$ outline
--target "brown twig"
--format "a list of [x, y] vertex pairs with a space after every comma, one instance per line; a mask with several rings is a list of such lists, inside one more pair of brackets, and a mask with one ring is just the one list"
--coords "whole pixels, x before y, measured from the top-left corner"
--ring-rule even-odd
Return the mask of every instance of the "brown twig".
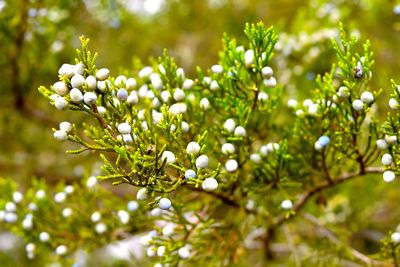
[[22, 87], [20, 80], [20, 60], [24, 45], [28, 14], [28, 9], [29, 5], [28, 1], [24, 1], [20, 14], [19, 22], [16, 26], [17, 33], [14, 41], [15, 49], [14, 53], [11, 55], [10, 60], [12, 75], [11, 82], [12, 80], [11, 91], [14, 95], [14, 105], [16, 109], [23, 109], [25, 103], [23, 95]]
[[223, 201], [224, 204], [237, 208], [243, 208], [244, 211], [249, 214], [257, 214], [257, 212], [256, 210], [248, 209], [247, 208], [243, 206], [234, 199], [228, 196], [227, 196], [215, 191], [205, 191], [191, 186], [187, 188], [193, 191], [197, 191], [198, 192], [207, 194], [212, 196]]
[[[313, 188], [312, 188], [302, 195], [299, 200], [295, 203], [293, 207], [293, 211], [297, 212], [301, 210], [302, 208], [312, 196], [321, 191], [335, 186], [344, 182], [363, 175], [370, 173], [382, 173], [383, 169], [379, 167], [372, 167], [368, 168], [364, 168], [366, 169], [364, 171], [360, 170], [359, 172], [349, 173], [345, 173], [335, 179], [333, 179], [333, 183], [327, 182], [325, 182]], [[279, 225], [281, 224], [288, 219], [286, 216], [282, 215], [283, 216], [278, 217], [274, 224], [275, 225]]]
[[322, 156], [323, 157], [322, 160], [322, 165], [324, 172], [326, 176], [326, 178], [329, 183], [329, 184], [333, 184], [335, 182], [332, 179], [331, 174], [330, 176], [329, 170], [326, 164], [326, 153], [324, 152]]
[[113, 135], [114, 134], [110, 131], [112, 130], [110, 126], [105, 123], [105, 122], [99, 113], [97, 108], [96, 104], [94, 104], [91, 106], [93, 113], [94, 111], [95, 116], [98, 121], [102, 126], [104, 129], [108, 131]]
[[252, 106], [252, 110], [255, 110], [257, 106], [257, 104], [259, 91], [258, 89], [254, 91], [255, 94]]

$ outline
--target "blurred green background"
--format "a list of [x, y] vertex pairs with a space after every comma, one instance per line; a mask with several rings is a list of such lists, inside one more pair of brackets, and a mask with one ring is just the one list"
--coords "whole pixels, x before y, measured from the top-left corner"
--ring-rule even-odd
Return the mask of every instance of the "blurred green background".
[[[75, 49], [79, 47], [79, 36], [83, 34], [91, 39], [91, 49], [99, 53], [98, 66], [109, 68], [114, 76], [120, 70], [131, 68], [139, 59], [145, 63], [152, 57], [157, 58], [166, 47], [178, 64], [183, 67], [189, 77], [194, 76], [196, 66], [207, 68], [217, 63], [223, 32], [236, 37], [240, 42], [246, 40], [243, 31], [245, 23], [263, 21], [266, 26], [274, 25], [280, 37], [273, 65], [279, 83], [283, 85], [286, 96], [304, 99], [314, 87], [313, 77], [329, 70], [333, 61], [333, 52], [330, 45], [330, 38], [335, 36], [340, 20], [351, 34], [358, 36], [363, 40], [370, 39], [376, 60], [371, 90], [389, 89], [390, 78], [397, 79], [400, 66], [399, 53], [400, 37], [400, 6], [396, 1], [374, 0], [343, 0], [321, 1], [283, 0], [279, 1], [263, 0], [79, 0], [72, 1], [66, 0], [0, 0], [0, 110], [0, 177], [8, 177], [19, 182], [24, 186], [29, 186], [31, 177], [42, 177], [51, 182], [77, 180], [83, 169], [94, 164], [89, 154], [74, 156], [65, 154], [68, 144], [61, 145], [53, 140], [51, 128], [56, 127], [65, 116], [51, 107], [44, 98], [39, 96], [37, 89], [39, 85], [49, 86], [57, 80], [57, 70], [64, 63], [74, 63]], [[362, 186], [369, 190], [374, 182]], [[388, 198], [397, 201], [399, 197], [394, 195]], [[387, 113], [384, 108], [380, 111], [383, 117]], [[378, 193], [370, 198], [379, 197]], [[73, 117], [77, 122], [80, 117]]]

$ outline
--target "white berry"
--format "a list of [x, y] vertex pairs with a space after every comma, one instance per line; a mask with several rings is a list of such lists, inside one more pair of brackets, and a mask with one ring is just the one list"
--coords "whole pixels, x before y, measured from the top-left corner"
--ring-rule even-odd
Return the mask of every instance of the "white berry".
[[175, 89], [175, 91], [173, 97], [175, 101], [181, 101], [185, 99], [185, 93], [182, 89], [179, 88]]
[[186, 103], [180, 102], [178, 103], [176, 103], [170, 106], [169, 110], [171, 113], [171, 114], [175, 116], [176, 115], [184, 113], [188, 110], [187, 109]]
[[224, 143], [226, 144], [223, 144], [221, 149], [222, 153], [227, 155], [229, 154], [233, 154], [235, 152], [235, 148], [233, 144], [229, 143]]
[[149, 197], [147, 188], [142, 188], [138, 190], [136, 197], [139, 200], [144, 200], [148, 198]]
[[89, 75], [86, 79], [85, 82], [87, 87], [91, 90], [95, 90], [97, 85], [97, 81], [95, 77], [93, 75]]
[[63, 97], [59, 96], [54, 100], [54, 103], [55, 107], [59, 110], [64, 110], [68, 105], [68, 103]]
[[392, 97], [389, 101], [389, 107], [393, 110], [397, 110], [399, 106], [399, 104], [397, 100], [393, 98]]
[[190, 257], [190, 252], [188, 248], [187, 247], [183, 247], [179, 249], [178, 252], [179, 257], [183, 259], [186, 259]]
[[217, 65], [213, 65], [211, 68], [211, 72], [218, 74], [221, 74], [223, 71], [223, 67], [221, 65], [215, 64]]
[[194, 84], [194, 81], [190, 79], [186, 79], [183, 83], [182, 88], [183, 86], [183, 89], [187, 90], [192, 88]]
[[85, 66], [82, 62], [80, 62], [75, 65], [74, 66], [73, 70], [75, 74], [79, 74], [82, 75], [84, 74]]
[[268, 94], [264, 92], [259, 92], [258, 95], [257, 100], [258, 98], [258, 101], [262, 102], [266, 102], [268, 99]]
[[176, 160], [175, 154], [173, 152], [169, 151], [167, 151], [167, 150], [163, 152], [161, 156], [161, 161], [168, 163], [166, 164], [171, 164], [175, 162]]
[[65, 208], [62, 210], [62, 214], [64, 218], [65, 217], [66, 218], [71, 216], [72, 214], [72, 209], [70, 208]]
[[372, 93], [367, 91], [366, 91], [362, 93], [360, 98], [362, 102], [367, 103], [365, 104], [369, 104], [373, 102], [374, 101], [374, 97]]
[[382, 164], [386, 166], [388, 166], [392, 164], [393, 163], [393, 159], [391, 155], [391, 154], [386, 153], [386, 154], [383, 155], [381, 159]]
[[157, 255], [160, 257], [164, 256], [166, 249], [166, 247], [164, 246], [160, 246], [157, 250]]
[[120, 123], [118, 126], [118, 132], [121, 134], [130, 134], [132, 129], [130, 125], [127, 123]]
[[92, 188], [96, 186], [97, 182], [97, 180], [96, 176], [90, 176], [87, 181], [86, 184], [86, 185], [88, 188]]
[[131, 90], [132, 90], [136, 87], [137, 83], [135, 79], [133, 78], [128, 78], [125, 83], [125, 85], [126, 89]]
[[56, 250], [56, 254], [61, 256], [66, 254], [67, 252], [67, 247], [65, 245], [61, 245], [57, 247]]
[[350, 90], [346, 87], [345, 86], [341, 86], [338, 91], [338, 95], [342, 98], [348, 98], [350, 95]]
[[150, 76], [150, 80], [152, 85], [154, 89], [159, 90], [161, 90], [163, 87], [163, 83], [159, 75], [160, 74], [154, 73], [153, 72]]
[[19, 203], [21, 202], [23, 198], [23, 194], [17, 191], [13, 193], [13, 200], [15, 203]]
[[162, 232], [163, 235], [166, 236], [172, 236], [170, 235], [174, 234], [175, 230], [175, 224], [173, 223], [168, 223], [167, 225], [163, 227]]
[[182, 121], [181, 126], [182, 132], [184, 133], [188, 133], [190, 128], [188, 123], [184, 121]]
[[308, 108], [308, 114], [313, 115], [315, 116], [318, 112], [319, 106], [318, 104], [313, 104], [315, 103], [311, 104]]
[[397, 143], [397, 136], [395, 135], [391, 136], [387, 135], [385, 135], [385, 141], [389, 144], [393, 144]]
[[160, 95], [162, 102], [167, 103], [171, 97], [171, 93], [170, 92], [165, 90], [166, 91], [162, 91]]
[[254, 56], [255, 58], [254, 51], [252, 50], [248, 50], [244, 53], [244, 57], [245, 65], [247, 68], [251, 67], [251, 66], [254, 62]]
[[15, 223], [18, 219], [18, 215], [12, 212], [6, 212], [4, 216], [4, 221], [8, 223]]
[[228, 132], [232, 133], [235, 129], [236, 125], [235, 121], [231, 118], [230, 118], [226, 120], [223, 126]]
[[118, 216], [121, 223], [123, 224], [127, 224], [129, 222], [130, 218], [130, 216], [128, 212], [124, 210], [119, 210], [117, 213]]
[[246, 135], [246, 130], [241, 126], [237, 126], [239, 127], [236, 127], [234, 131], [234, 135], [237, 136], [245, 137]]
[[399, 232], [395, 232], [391, 234], [391, 239], [394, 243], [398, 244], [396, 243], [400, 243], [400, 234]]
[[206, 98], [202, 98], [200, 101], [200, 108], [202, 108], [204, 110], [208, 110], [210, 106], [210, 103], [208, 99]]
[[28, 204], [28, 209], [32, 211], [36, 211], [37, 209], [37, 205], [34, 203], [32, 202]]
[[156, 254], [156, 248], [155, 246], [151, 246], [147, 248], [146, 253], [148, 257], [154, 257]]
[[277, 84], [277, 82], [275, 78], [273, 77], [269, 77], [271, 78], [265, 79], [263, 81], [264, 85], [268, 88], [272, 88], [276, 86]]
[[211, 80], [210, 86], [210, 90], [212, 91], [216, 91], [220, 89], [220, 87], [217, 81], [213, 80], [212, 82]]
[[59, 75], [61, 76], [68, 77], [68, 78], [73, 76], [74, 74], [74, 65], [68, 64], [63, 64], [60, 68], [58, 72]]
[[64, 132], [69, 133], [72, 129], [72, 124], [66, 121], [62, 122], [59, 125], [59, 127], [61, 131], [66, 131]]
[[188, 153], [186, 154], [192, 154], [197, 155], [200, 151], [200, 145], [198, 143], [194, 142], [190, 142], [187, 146], [186, 152]]
[[58, 130], [56, 131], [55, 131], [53, 135], [56, 140], [60, 141], [64, 141], [68, 139], [68, 135], [67, 132], [66, 132], [62, 130]]
[[127, 99], [126, 100], [129, 105], [134, 105], [138, 103], [139, 101], [138, 93], [136, 91], [132, 91], [129, 95]]
[[28, 243], [25, 248], [26, 252], [33, 252], [35, 249], [35, 244], [31, 243]]
[[64, 81], [59, 81], [57, 82], [53, 85], [53, 89], [57, 94], [62, 96], [66, 94], [68, 92], [68, 88]]
[[139, 203], [137, 201], [131, 200], [133, 201], [129, 201], [127, 205], [127, 209], [132, 212], [135, 211], [139, 208]]
[[153, 68], [149, 66], [146, 66], [140, 70], [138, 74], [138, 77], [141, 79], [145, 79], [149, 77], [153, 72]]
[[162, 209], [164, 210], [168, 210], [171, 206], [172, 205], [171, 201], [167, 198], [161, 198], [159, 201], [158, 206]]
[[281, 204], [281, 208], [285, 210], [289, 210], [292, 209], [293, 205], [294, 204], [290, 201], [292, 200], [284, 200]]
[[267, 66], [265, 67], [263, 67], [261, 71], [264, 78], [267, 79], [271, 78], [273, 75], [273, 71], [271, 67]]
[[102, 234], [106, 232], [107, 230], [107, 226], [103, 223], [99, 222], [101, 223], [97, 223], [95, 226], [95, 232], [98, 234]]
[[98, 70], [96, 74], [96, 78], [100, 81], [104, 81], [105, 80], [109, 77], [110, 73], [109, 69], [105, 68], [102, 68]]
[[46, 195], [45, 191], [41, 189], [39, 190], [35, 193], [35, 197], [38, 199], [43, 199]]
[[238, 166], [238, 162], [234, 159], [231, 159], [226, 162], [225, 167], [228, 172], [233, 172], [237, 170]]
[[193, 170], [190, 169], [184, 172], [186, 173], [184, 175], [186, 180], [187, 179], [196, 177], [196, 172]]
[[75, 88], [74, 88], [72, 89], [71, 89], [70, 93], [69, 93], [71, 101], [75, 103], [79, 103], [82, 102], [83, 98], [83, 94], [82, 93], [79, 89]]
[[395, 173], [391, 171], [385, 171], [383, 174], [383, 179], [384, 181], [389, 183], [393, 181], [396, 177], [395, 178]]
[[294, 108], [298, 105], [298, 101], [295, 99], [289, 99], [287, 104], [289, 108]]
[[386, 141], [383, 139], [378, 139], [376, 142], [377, 147], [382, 150], [383, 150], [387, 149], [388, 145]]
[[88, 105], [90, 106], [91, 105], [95, 104], [97, 99], [97, 95], [95, 93], [91, 92], [86, 92], [83, 97], [84, 102]]
[[16, 212], [16, 204], [13, 202], [7, 202], [5, 206], [5, 210], [8, 212]]
[[314, 104], [312, 100], [310, 99], [306, 99], [303, 101], [303, 105], [308, 108], [309, 107], [313, 104]]
[[110, 88], [111, 84], [112, 83], [108, 80], [104, 80], [106, 81], [97, 81], [97, 87], [101, 92], [105, 92], [107, 88]]
[[48, 242], [50, 239], [50, 235], [46, 232], [41, 232], [39, 235], [39, 240], [42, 242]]
[[353, 101], [352, 106], [354, 109], [354, 110], [359, 111], [363, 109], [363, 102], [361, 100], [357, 99]]
[[28, 230], [32, 229], [33, 225], [33, 223], [31, 219], [24, 219], [22, 222], [22, 227], [27, 230]]
[[105, 107], [101, 106], [97, 106], [97, 110], [99, 114], [100, 115], [104, 115], [107, 111]]
[[207, 168], [208, 166], [209, 159], [208, 158], [206, 155], [203, 155], [199, 156], [196, 160], [195, 164], [197, 168]]
[[211, 177], [207, 178], [202, 182], [202, 189], [206, 191], [215, 191], [218, 187], [218, 183], [216, 179]]
[[119, 76], [115, 78], [114, 83], [117, 87], [125, 87], [126, 82], [127, 78], [123, 75], [119, 75]]
[[71, 86], [74, 88], [78, 88], [82, 87], [85, 83], [85, 79], [82, 75], [78, 74], [75, 74], [71, 79]]
[[176, 75], [178, 79], [183, 80], [185, 77], [185, 73], [183, 69], [182, 68], [178, 68], [176, 71]]
[[93, 213], [92, 214], [90, 218], [92, 222], [97, 222], [101, 219], [101, 215], [100, 212], [97, 211]]
[[256, 153], [254, 153], [250, 155], [250, 160], [255, 163], [260, 163], [262, 160], [260, 154]]

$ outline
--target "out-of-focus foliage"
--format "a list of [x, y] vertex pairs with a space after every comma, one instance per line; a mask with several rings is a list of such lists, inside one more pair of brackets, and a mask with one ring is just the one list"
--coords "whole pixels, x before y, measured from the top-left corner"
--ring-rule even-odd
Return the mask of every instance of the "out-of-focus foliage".
[[[75, 185], [78, 192], [87, 190], [83, 185], [91, 174], [98, 175], [99, 164], [91, 152], [86, 152], [77, 156], [63, 153], [72, 146], [65, 144], [59, 145], [54, 142], [51, 131], [66, 117], [58, 111], [48, 111], [49, 105], [36, 91], [40, 84], [50, 85], [58, 78], [55, 69], [75, 57], [75, 49], [80, 46], [78, 36], [83, 34], [91, 39], [91, 50], [99, 52], [98, 67], [107, 66], [114, 73], [131, 73], [151, 57], [156, 58], [162, 55], [165, 47], [189, 77], [196, 74], [196, 66], [206, 69], [217, 62], [223, 33], [237, 37], [237, 43], [244, 43], [243, 25], [247, 22], [263, 21], [265, 25], [274, 25], [279, 37], [271, 64], [285, 101], [291, 98], [318, 100], [313, 88], [323, 88], [326, 83], [337, 78], [327, 75], [317, 83], [315, 77], [330, 71], [335, 58], [330, 38], [337, 38], [339, 33], [339, 20], [343, 22], [349, 35], [371, 40], [375, 60], [369, 89], [378, 92], [381, 87], [386, 92], [376, 103], [387, 103], [390, 91], [397, 100], [395, 81], [390, 84], [390, 78], [397, 79], [400, 20], [400, 8], [392, 1], [369, 0], [349, 1], [338, 0], [326, 1], [200, 0], [163, 0], [58, 1], [0, 0], [0, 63], [2, 78], [0, 85], [0, 175], [18, 182], [18, 190], [26, 192], [26, 201], [33, 200], [34, 191], [48, 183], [50, 193], [64, 190], [64, 183]], [[310, 205], [308, 212], [318, 215], [319, 222], [337, 234], [343, 242], [367, 254], [378, 254], [381, 248], [380, 239], [395, 229], [400, 217], [396, 204], [400, 200], [396, 184], [382, 184], [377, 177], [366, 177], [330, 190], [336, 194], [332, 199], [321, 193], [316, 200], [320, 205]], [[303, 265], [319, 263], [329, 266], [340, 266], [344, 264], [341, 258], [348, 258], [341, 242], [328, 242], [329, 236], [319, 225], [323, 238], [311, 223], [314, 218], [307, 220], [297, 219], [295, 224], [287, 223], [275, 238], [290, 245], [283, 248], [282, 255], [292, 255], [287, 260], [283, 257], [275, 257], [277, 264], [298, 266], [297, 259], [308, 255]], [[133, 198], [131, 189], [107, 189], [101, 192], [101, 198], [110, 199], [110, 204], [99, 207], [105, 209], [117, 203], [113, 210], [124, 209], [129, 199]], [[15, 248], [11, 257], [9, 251], [0, 255], [6, 266], [35, 264], [27, 259], [25, 251], [18, 253]], [[307, 151], [307, 135], [319, 133], [300, 122], [293, 127], [302, 127], [303, 136], [296, 136], [296, 141], [305, 143], [303, 153]], [[82, 242], [92, 239], [93, 225], [80, 221], [75, 225], [88, 234]], [[386, 118], [387, 106], [383, 104], [374, 112], [376, 118]], [[390, 136], [396, 133], [397, 125], [388, 121], [384, 133]], [[80, 207], [87, 215], [97, 209], [89, 201]], [[4, 199], [11, 201], [14, 188], [9, 190], [4, 181]], [[107, 223], [118, 229], [118, 215], [112, 214]], [[392, 243], [388, 238], [384, 251], [389, 259]], [[320, 249], [307, 253], [310, 240]], [[83, 116], [72, 114], [71, 120], [77, 123], [83, 120]], [[311, 170], [299, 165], [299, 176]], [[79, 211], [79, 200], [75, 199], [70, 202]], [[260, 136], [278, 138], [260, 130]], [[28, 210], [21, 210], [20, 219], [27, 215]], [[33, 177], [40, 177], [47, 181], [38, 183]], [[151, 225], [144, 223], [143, 231], [151, 229]], [[280, 242], [273, 247], [279, 255]], [[399, 151], [390, 151], [396, 160]], [[62, 210], [59, 206], [54, 217], [59, 216]], [[46, 248], [50, 251], [56, 248], [54, 244]], [[240, 250], [231, 258], [243, 255]], [[341, 158], [337, 161], [344, 165], [345, 159]], [[236, 242], [236, 236], [232, 234], [232, 242]], [[104, 265], [115, 264], [104, 261]], [[41, 265], [37, 258], [36, 264]]]

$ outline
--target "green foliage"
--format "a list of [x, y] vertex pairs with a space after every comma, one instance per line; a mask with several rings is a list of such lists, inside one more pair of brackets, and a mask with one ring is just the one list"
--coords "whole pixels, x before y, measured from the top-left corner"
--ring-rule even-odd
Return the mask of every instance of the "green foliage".
[[[157, 251], [162, 263], [175, 266], [187, 256], [180, 254], [182, 249], [193, 255], [187, 263], [209, 260], [218, 264], [218, 251], [223, 248], [233, 253], [225, 260], [238, 264], [235, 254], [243, 249], [238, 241], [248, 235], [250, 227], [267, 227], [266, 232], [259, 237], [267, 242], [279, 226], [296, 215], [311, 196], [351, 178], [381, 171], [370, 167], [380, 153], [374, 145], [380, 134], [377, 125], [372, 118], [370, 108], [377, 96], [367, 91], [371, 66], [373, 62], [368, 41], [364, 46], [362, 57], [355, 51], [356, 39], [348, 40], [342, 26], [339, 43], [334, 43], [338, 69], [333, 64], [332, 71], [316, 78], [317, 88], [308, 103], [291, 105], [292, 109], [297, 108], [295, 116], [287, 118], [279, 123], [274, 120], [282, 108], [281, 91], [276, 84], [272, 69], [268, 66], [277, 37], [272, 28], [267, 29], [260, 23], [247, 25], [245, 31], [249, 41], [247, 47], [237, 47], [236, 41], [225, 35], [219, 64], [205, 71], [198, 68], [199, 78], [192, 79], [185, 78], [183, 70], [177, 67], [174, 61], [165, 51], [158, 61], [133, 73], [134, 77], [108, 77], [105, 88], [97, 84], [94, 93], [98, 96], [95, 104], [85, 98], [93, 89], [82, 83], [83, 100], [76, 101], [67, 95], [63, 99], [67, 101], [70, 109], [83, 112], [92, 118], [93, 124], [83, 124], [84, 131], [75, 129], [67, 133], [69, 140], [83, 146], [82, 150], [111, 152], [99, 155], [103, 162], [103, 174], [97, 177], [101, 180], [112, 180], [114, 185], [127, 184], [146, 188], [138, 192], [138, 200], [150, 197], [149, 206], [165, 209], [161, 202], [161, 197], [172, 199], [174, 209], [162, 219], [185, 231], [171, 233], [164, 229], [158, 230], [163, 234], [148, 237], [148, 253], [153, 254]], [[103, 80], [87, 47], [88, 40], [81, 37], [82, 48], [75, 63], [85, 65], [84, 77], [95, 75], [98, 79]], [[204, 231], [228, 237], [233, 229], [238, 233], [235, 243], [222, 243], [212, 250], [203, 248], [201, 239], [194, 236], [205, 236]], [[197, 204], [180, 204], [179, 199], [192, 195], [199, 190], [205, 192], [221, 201], [205, 202], [210, 216], [203, 217]], [[226, 204], [239, 209], [242, 225], [212, 215]], [[55, 106], [62, 96], [54, 96], [53, 88], [40, 87], [39, 91]], [[189, 223], [183, 214], [197, 214], [197, 223]], [[76, 75], [72, 79], [61, 74], [60, 79], [68, 85], [72, 83]], [[273, 135], [259, 136], [261, 130], [277, 132]], [[192, 171], [194, 177], [184, 178], [188, 170]], [[206, 185], [211, 178], [217, 186]], [[342, 254], [344, 258], [352, 257], [350, 252]], [[294, 128], [287, 128], [286, 124], [294, 124]], [[255, 220], [245, 220], [249, 216], [254, 216]], [[293, 206], [291, 199], [299, 199]], [[259, 142], [269, 142], [265, 145], [261, 146]], [[214, 148], [222, 146], [222, 152]], [[273, 121], [263, 125], [264, 120]], [[99, 107], [105, 110], [100, 114]], [[225, 168], [220, 167], [225, 161]], [[247, 230], [240, 230], [244, 226]]]
[[[42, 97], [58, 110], [53, 119], [70, 121], [52, 129], [56, 140], [65, 141], [59, 148], [69, 153], [61, 161], [85, 164], [86, 160], [96, 162], [88, 173], [76, 175], [76, 181], [68, 181], [74, 189], [62, 182], [55, 185], [33, 179], [26, 189], [2, 178], [0, 205], [1, 226], [22, 237], [29, 262], [41, 266], [55, 261], [70, 265], [79, 262], [75, 252], [82, 249], [91, 256], [103, 254], [96, 249], [107, 247], [115, 241], [132, 237], [144, 245], [137, 251], [146, 252], [149, 257], [134, 253], [126, 263], [102, 262], [106, 265], [202, 266], [301, 265], [341, 266], [348, 264], [397, 266], [399, 236], [394, 224], [400, 216], [392, 203], [397, 203], [396, 182], [392, 183], [398, 175], [399, 150], [397, 140], [400, 120], [397, 111], [400, 95], [397, 84], [392, 80], [393, 94], [388, 106], [393, 110], [384, 121], [379, 111], [387, 109], [379, 95], [386, 95], [385, 89], [374, 90], [386, 75], [375, 62], [369, 40], [362, 43], [349, 31], [345, 31], [346, 11], [350, 6], [330, 5], [322, 1], [315, 1], [294, 16], [291, 31], [286, 32], [277, 27], [266, 28], [263, 23], [247, 23], [242, 37], [233, 39], [229, 28], [223, 38], [218, 63], [206, 68], [200, 59], [194, 75], [194, 65], [189, 58], [185, 61], [174, 49], [156, 50], [161, 56], [146, 66], [136, 59], [127, 70], [125, 57], [118, 72], [102, 68], [108, 60], [119, 60], [114, 51], [96, 54], [89, 49], [89, 39], [82, 36], [74, 65], [64, 64], [59, 70], [58, 81], [51, 86], [39, 86]], [[117, 9], [122, 2], [106, 1], [96, 8], [104, 8], [102, 19], [112, 27], [124, 27], [125, 14]], [[63, 172], [73, 171], [73, 163], [49, 162]], [[345, 21], [337, 30], [337, 20], [334, 15], [343, 13]], [[40, 232], [50, 233], [50, 242], [41, 240]], [[376, 231], [386, 236], [370, 238], [369, 232]], [[89, 34], [97, 51], [97, 34]], [[37, 196], [38, 189], [47, 193], [43, 199]], [[18, 190], [26, 192], [22, 200], [18, 200]], [[377, 219], [384, 206], [384, 221]], [[137, 47], [149, 42], [143, 37]], [[66, 200], [60, 200], [60, 192], [65, 192]], [[48, 83], [55, 73], [52, 65]], [[126, 204], [136, 194], [137, 200]], [[70, 55], [63, 53], [70, 63]], [[316, 12], [319, 18], [310, 18]], [[103, 215], [99, 220], [96, 211]], [[86, 260], [87, 265], [97, 265]]]

